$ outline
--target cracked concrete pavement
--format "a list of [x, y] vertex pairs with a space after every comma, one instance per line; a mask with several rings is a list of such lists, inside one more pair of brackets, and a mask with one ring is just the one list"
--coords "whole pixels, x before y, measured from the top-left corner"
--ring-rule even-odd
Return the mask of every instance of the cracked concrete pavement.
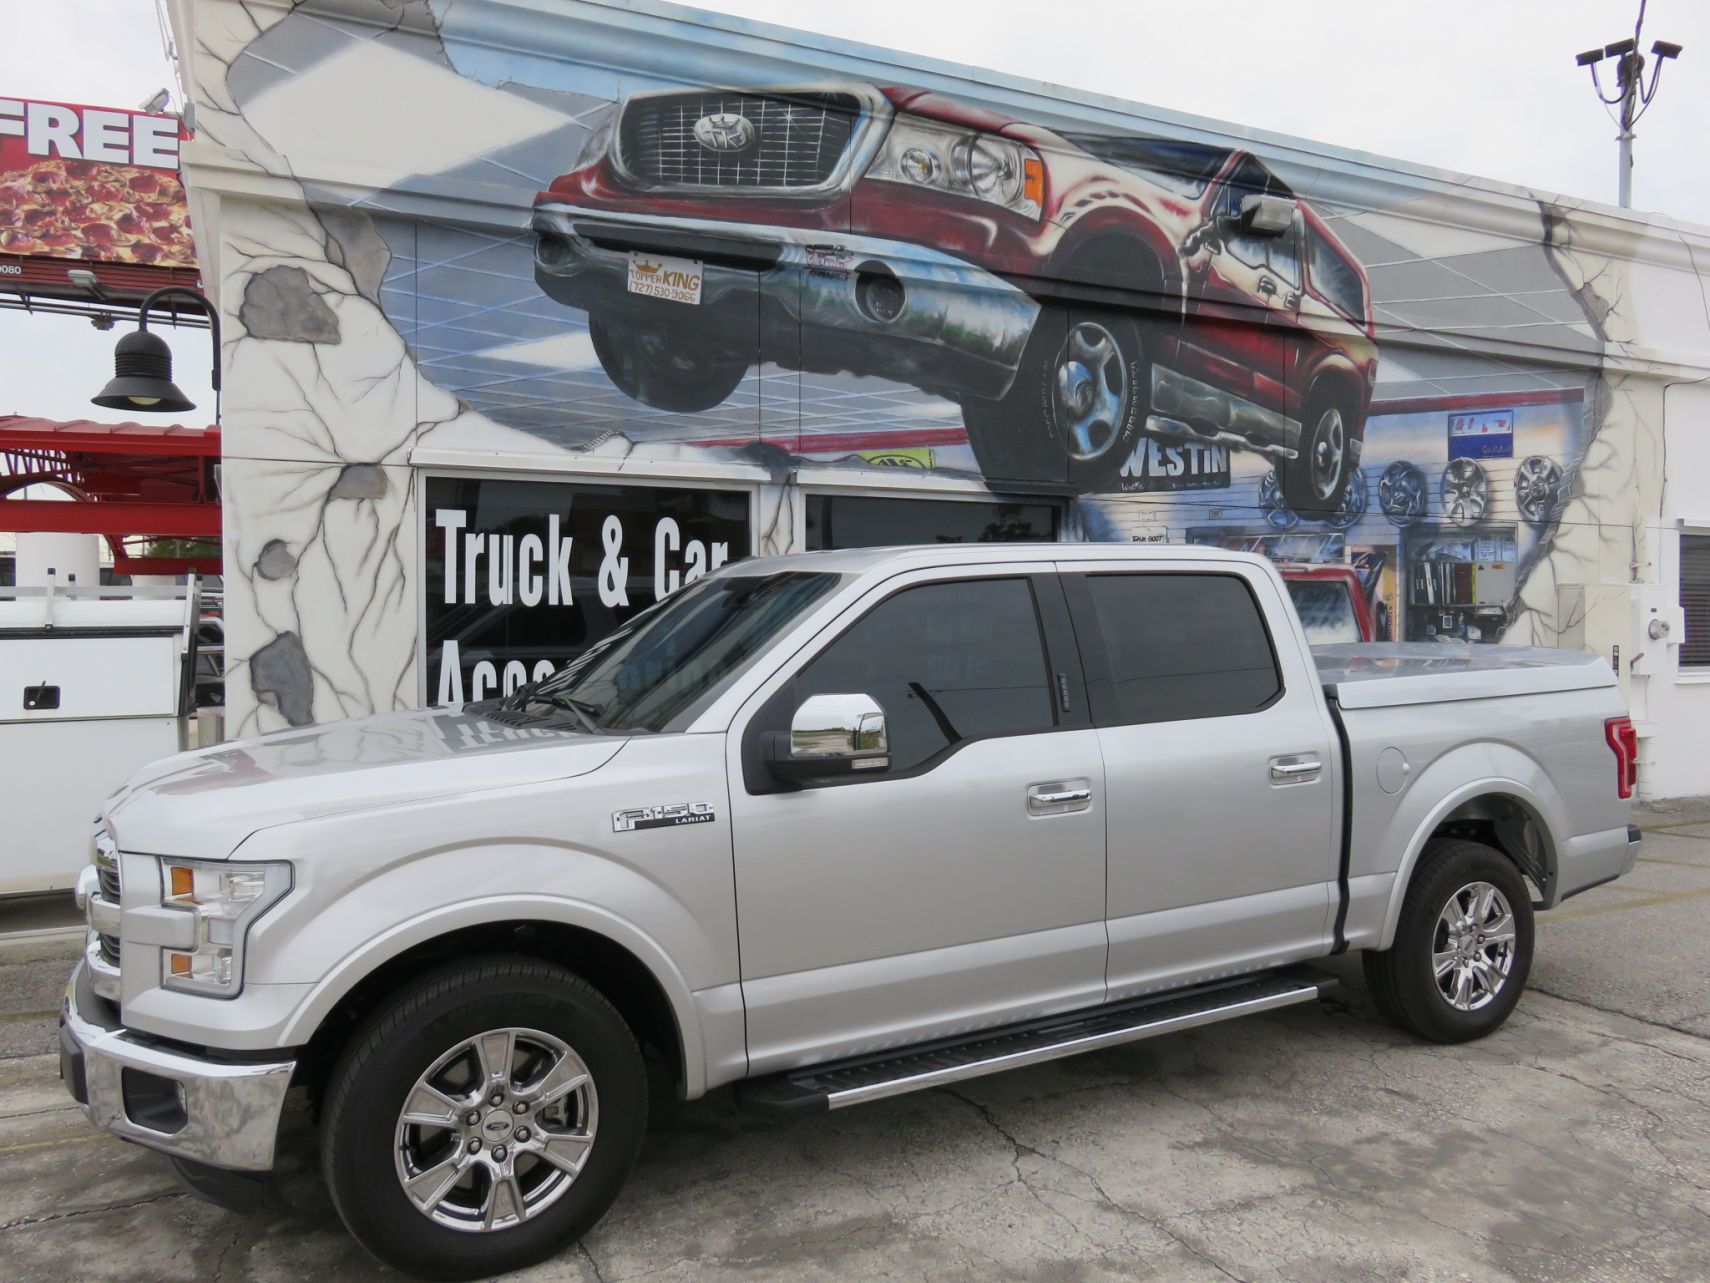
[[[1710, 1280], [1710, 808], [1709, 803], [1646, 811], [1647, 845], [1635, 874], [1541, 917], [1532, 989], [1506, 1028], [1484, 1042], [1450, 1049], [1423, 1045], [1375, 1019], [1354, 959], [1325, 963], [1345, 981], [1337, 999], [814, 1118], [780, 1124], [736, 1112], [727, 1091], [687, 1104], [658, 1092], [647, 1143], [630, 1188], [580, 1247], [515, 1278], [534, 1281], [947, 1279], [1112, 1280], [1634, 1280]], [[246, 1219], [181, 1193], [163, 1159], [93, 1132], [57, 1083], [53, 1011], [75, 944], [41, 935], [0, 942], [0, 1256], [8, 1280], [356, 1280], [387, 1277], [343, 1232], [316, 1175], [313, 1133], [301, 1111], [294, 1114], [271, 1207]]]

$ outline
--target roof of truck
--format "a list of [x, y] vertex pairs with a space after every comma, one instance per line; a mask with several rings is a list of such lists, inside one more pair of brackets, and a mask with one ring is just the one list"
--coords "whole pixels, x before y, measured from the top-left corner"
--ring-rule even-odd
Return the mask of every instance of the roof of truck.
[[904, 569], [918, 566], [979, 565], [998, 563], [1092, 563], [1115, 561], [1201, 562], [1227, 564], [1234, 562], [1264, 566], [1271, 564], [1262, 556], [1216, 548], [1176, 544], [1098, 543], [1037, 543], [925, 544], [807, 552], [745, 560], [730, 567], [738, 574], [774, 573], [780, 571], [816, 571], [858, 575], [878, 568]]

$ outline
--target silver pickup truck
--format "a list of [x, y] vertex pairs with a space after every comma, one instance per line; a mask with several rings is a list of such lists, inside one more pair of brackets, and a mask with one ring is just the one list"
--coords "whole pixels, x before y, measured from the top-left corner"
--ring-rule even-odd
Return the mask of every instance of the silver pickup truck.
[[637, 617], [556, 675], [495, 702], [298, 729], [164, 759], [109, 800], [80, 891], [91, 931], [62, 1008], [61, 1073], [95, 1125], [169, 1155], [192, 1187], [232, 1207], [253, 1203], [273, 1160], [288, 1088], [302, 1086], [317, 1109], [323, 1174], [349, 1230], [381, 1259], [420, 1277], [471, 1278], [538, 1261], [588, 1230], [615, 1200], [641, 1145], [648, 1097], [641, 1046], [654, 1047], [686, 1098], [732, 1082], [746, 1107], [777, 1113], [831, 1109], [1315, 999], [1333, 982], [1302, 963], [1359, 949], [1379, 1010], [1424, 1038], [1449, 1043], [1490, 1034], [1514, 1009], [1530, 971], [1535, 912], [1633, 868], [1636, 741], [1608, 664], [1584, 653], [1443, 645], [1308, 647], [1277, 571], [1257, 556], [1177, 547], [1011, 545], [832, 552], [746, 561], [705, 577]]

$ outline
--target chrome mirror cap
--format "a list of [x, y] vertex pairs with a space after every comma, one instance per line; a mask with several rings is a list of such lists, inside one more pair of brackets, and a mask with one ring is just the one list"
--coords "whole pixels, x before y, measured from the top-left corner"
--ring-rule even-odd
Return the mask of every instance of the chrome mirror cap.
[[881, 769], [888, 765], [888, 735], [884, 711], [877, 701], [865, 694], [819, 694], [810, 697], [799, 706], [792, 719], [790, 735], [790, 758], [796, 762], [815, 763], [846, 762], [850, 770]]

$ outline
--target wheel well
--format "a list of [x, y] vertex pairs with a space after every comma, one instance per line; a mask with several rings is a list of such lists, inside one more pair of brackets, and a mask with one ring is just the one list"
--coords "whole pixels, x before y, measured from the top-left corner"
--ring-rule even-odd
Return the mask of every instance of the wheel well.
[[1351, 430], [1358, 429], [1358, 435], [1363, 436], [1362, 387], [1358, 374], [1341, 366], [1332, 364], [1316, 372], [1301, 403], [1301, 415], [1304, 423], [1308, 417], [1310, 406], [1320, 397], [1331, 395], [1341, 399], [1355, 420], [1349, 426]]
[[1530, 809], [1513, 797], [1501, 794], [1489, 794], [1464, 801], [1432, 830], [1431, 838], [1458, 838], [1480, 842], [1502, 852], [1532, 884], [1541, 897], [1549, 885], [1554, 863], [1546, 831]]
[[648, 968], [628, 950], [595, 932], [559, 923], [539, 921], [510, 921], [470, 927], [422, 942], [378, 967], [344, 996], [320, 1024], [299, 1058], [299, 1081], [307, 1085], [318, 1110], [324, 1085], [343, 1047], [371, 1012], [417, 977], [442, 964], [481, 955], [505, 954], [526, 956], [561, 965], [594, 986], [615, 1007], [643, 1045], [657, 1051], [680, 1084], [685, 1071], [681, 1034], [668, 998]]
[[1179, 310], [1179, 301], [1172, 297], [1161, 258], [1150, 244], [1137, 236], [1116, 231], [1094, 232], [1059, 255], [1047, 269], [1048, 278], [1041, 282], [1044, 291], [1059, 295], [1059, 302], [1091, 302], [1157, 313]]

